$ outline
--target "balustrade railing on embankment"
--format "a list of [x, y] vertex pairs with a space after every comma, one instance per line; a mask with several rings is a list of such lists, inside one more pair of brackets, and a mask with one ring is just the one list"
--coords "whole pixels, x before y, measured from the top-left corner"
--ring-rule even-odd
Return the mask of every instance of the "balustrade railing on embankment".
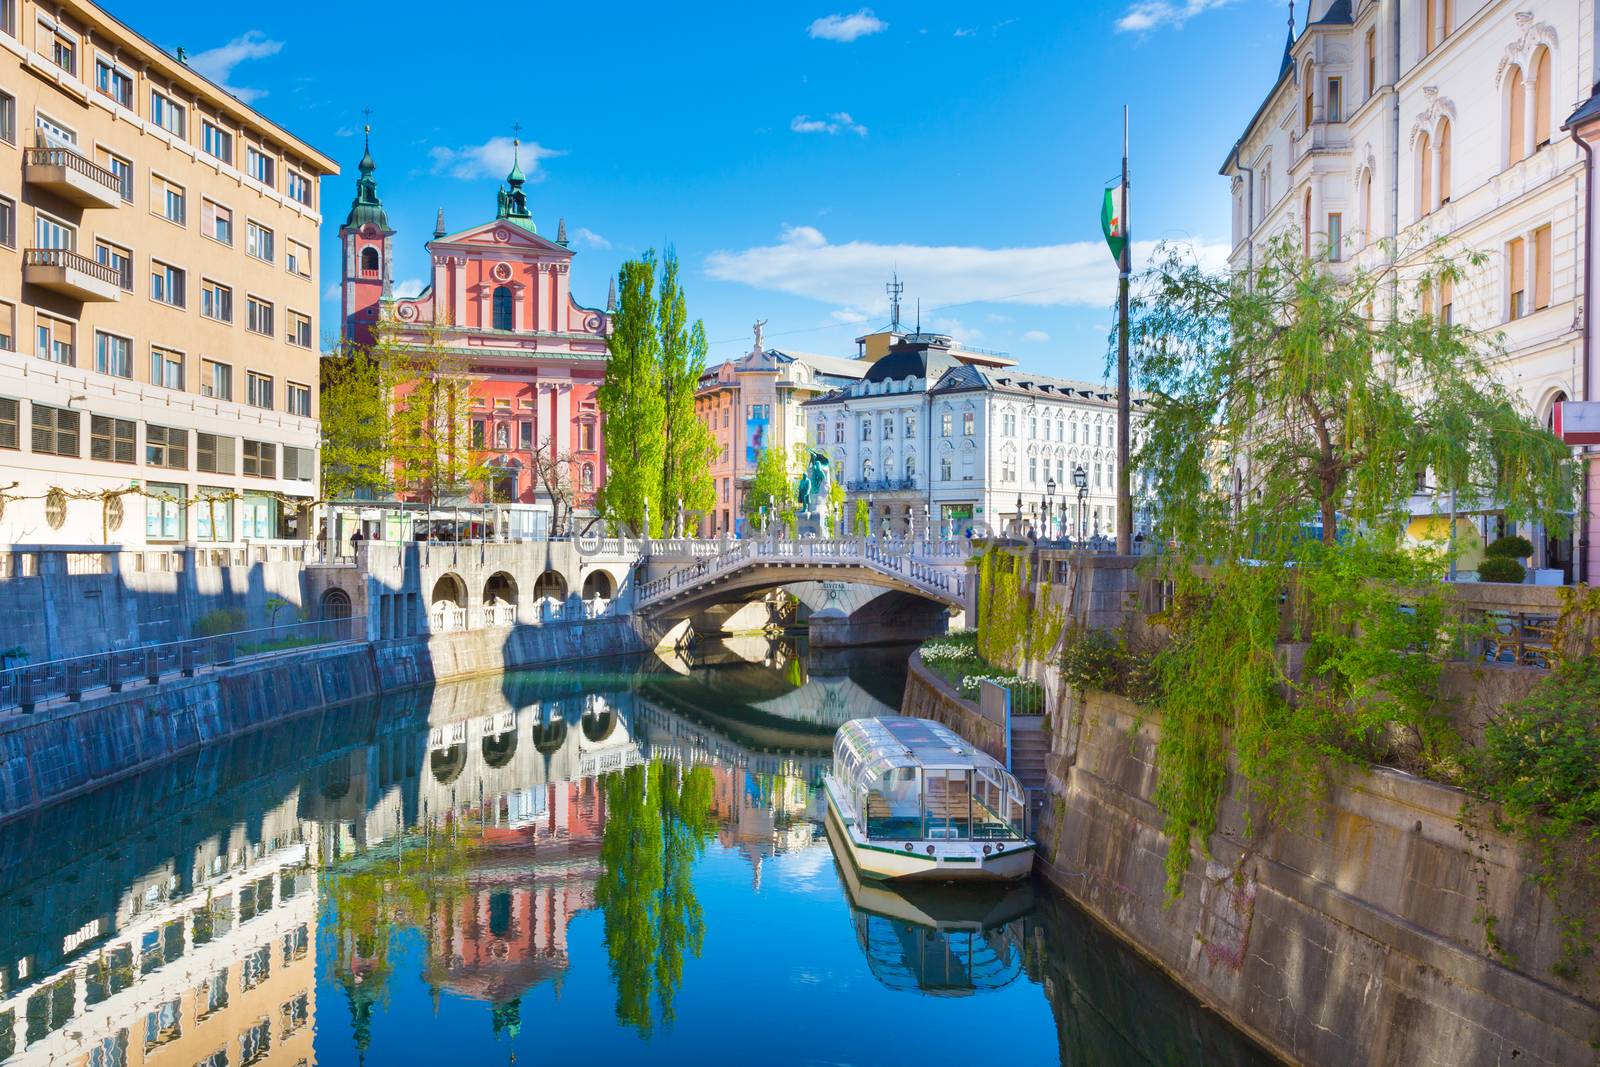
[[34, 663], [13, 665], [0, 672], [0, 710], [15, 709], [30, 713], [37, 704], [59, 699], [76, 701], [99, 690], [118, 692], [134, 684], [156, 684], [166, 677], [189, 676], [253, 657], [286, 653], [310, 647], [360, 639], [356, 620], [344, 618], [293, 623]]

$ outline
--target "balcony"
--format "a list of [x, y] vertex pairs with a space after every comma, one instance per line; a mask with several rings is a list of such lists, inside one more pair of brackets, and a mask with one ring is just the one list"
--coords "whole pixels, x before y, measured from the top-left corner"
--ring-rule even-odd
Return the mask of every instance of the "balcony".
[[117, 300], [121, 291], [121, 273], [114, 267], [99, 263], [76, 252], [64, 249], [34, 249], [26, 249], [23, 256], [23, 279], [26, 284], [35, 285], [60, 293], [81, 301], [103, 302]]
[[859, 493], [888, 493], [910, 491], [918, 489], [916, 479], [895, 479], [850, 480], [846, 483], [846, 487], [850, 492]]
[[74, 204], [84, 207], [114, 208], [122, 203], [121, 182], [115, 173], [89, 160], [71, 148], [58, 145], [46, 145], [26, 149], [23, 176], [26, 183], [45, 189]]

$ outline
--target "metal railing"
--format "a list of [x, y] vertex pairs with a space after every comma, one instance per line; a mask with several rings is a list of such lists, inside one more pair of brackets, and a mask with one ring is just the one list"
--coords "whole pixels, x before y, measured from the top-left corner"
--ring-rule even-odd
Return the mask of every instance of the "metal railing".
[[174, 675], [185, 677], [251, 657], [273, 654], [314, 646], [354, 640], [362, 620], [347, 618], [293, 623], [172, 642], [142, 646], [13, 667], [0, 672], [0, 709], [18, 708], [29, 713], [39, 703], [61, 698], [76, 702], [94, 690], [122, 691], [123, 686], [140, 682], [151, 684]]
[[58, 267], [88, 274], [109, 285], [120, 287], [123, 277], [121, 271], [115, 267], [97, 262], [73, 250], [58, 248], [29, 248], [23, 252], [23, 263], [25, 267]]

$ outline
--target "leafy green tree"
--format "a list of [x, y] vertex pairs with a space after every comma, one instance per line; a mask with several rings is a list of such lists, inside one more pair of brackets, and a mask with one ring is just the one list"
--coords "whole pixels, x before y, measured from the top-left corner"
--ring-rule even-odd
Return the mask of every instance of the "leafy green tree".
[[393, 458], [390, 421], [394, 382], [394, 367], [382, 349], [347, 344], [321, 360], [320, 419], [322, 438], [322, 493], [329, 499], [371, 499], [384, 497], [393, 490]]
[[675, 523], [680, 508], [692, 512], [709, 510], [715, 503], [714, 487], [709, 467], [716, 450], [711, 430], [695, 411], [695, 394], [706, 365], [707, 345], [702, 321], [696, 320], [689, 326], [678, 257], [669, 246], [664, 256], [657, 315], [665, 423], [662, 480], [657, 512]]
[[[1166, 623], [1173, 640], [1155, 657], [1153, 702], [1160, 716], [1156, 793], [1169, 839], [1168, 892], [1181, 893], [1193, 846], [1205, 850], [1235, 755], [1240, 789], [1255, 829], [1295, 821], [1320, 800], [1332, 769], [1348, 761], [1380, 760], [1451, 773], [1461, 744], [1437, 710], [1439, 672], [1456, 639], [1454, 614], [1445, 610], [1441, 554], [1420, 551], [1406, 540], [1411, 497], [1421, 481], [1466, 507], [1495, 507], [1514, 519], [1533, 519], [1560, 529], [1577, 484], [1569, 451], [1523, 410], [1493, 370], [1500, 353], [1497, 337], [1414, 311], [1428, 287], [1460, 283], [1483, 257], [1446, 258], [1431, 251], [1406, 285], [1353, 268], [1336, 273], [1287, 236], [1270, 242], [1253, 271], [1217, 275], [1171, 254], [1146, 273], [1130, 321], [1137, 384], [1149, 397], [1145, 439], [1135, 461], [1153, 474], [1160, 539], [1176, 546], [1161, 562], [1174, 585]], [[1305, 642], [1305, 666], [1291, 673], [1279, 650], [1286, 639]]]
[[845, 506], [846, 495], [843, 484], [837, 480], [830, 479], [828, 491], [828, 512], [835, 536], [842, 536], [844, 532]]
[[471, 389], [473, 381], [465, 358], [449, 349], [431, 328], [419, 342], [401, 342], [391, 337], [379, 337], [377, 359], [394, 366], [395, 397], [389, 423], [395, 490], [430, 504], [461, 501], [474, 491], [486, 494], [491, 473], [485, 461], [484, 442], [478, 439], [471, 415]]
[[665, 450], [666, 413], [655, 295], [655, 260], [651, 251], [641, 257], [623, 262], [618, 275], [619, 304], [613, 317], [606, 374], [597, 394], [607, 440], [607, 474], [598, 496], [598, 505], [609, 521], [643, 532], [649, 501], [649, 535], [659, 535], [665, 517], [660, 506]]
[[852, 526], [854, 535], [860, 537], [870, 536], [871, 532], [870, 526], [871, 518], [868, 506], [865, 499], [858, 497], [855, 503]]
[[744, 515], [753, 523], [759, 524], [764, 513], [771, 522], [782, 522], [785, 511], [792, 511], [796, 502], [793, 482], [782, 450], [775, 447], [768, 447], [761, 452], [751, 481], [746, 491], [744, 502]]

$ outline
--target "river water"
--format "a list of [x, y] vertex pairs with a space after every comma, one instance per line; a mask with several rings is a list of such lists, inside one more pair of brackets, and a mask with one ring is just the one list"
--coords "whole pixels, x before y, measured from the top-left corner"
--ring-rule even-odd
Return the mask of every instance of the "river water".
[[628, 1063], [895, 1064], [1251, 1064], [1271, 1061], [1040, 882], [987, 892], [863, 888], [827, 843], [819, 785], [838, 723], [898, 708], [907, 648], [810, 655], [786, 641], [738, 640], [704, 645], [689, 659], [621, 661], [467, 681], [317, 713], [197, 754], [0, 828], [0, 1064], [242, 1066], [251, 1065]]

